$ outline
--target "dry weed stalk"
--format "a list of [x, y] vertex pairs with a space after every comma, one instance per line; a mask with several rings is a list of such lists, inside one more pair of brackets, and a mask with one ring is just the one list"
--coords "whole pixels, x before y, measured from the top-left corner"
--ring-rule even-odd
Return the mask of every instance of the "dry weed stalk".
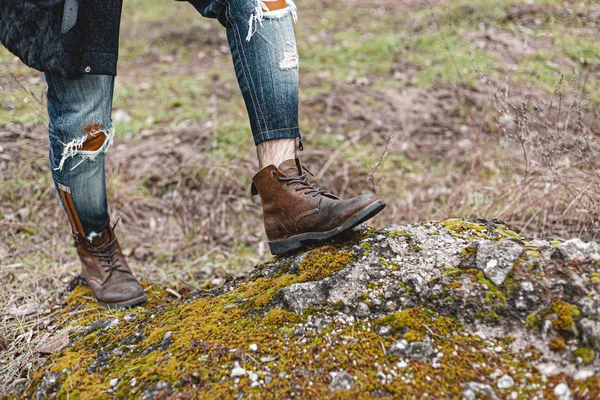
[[[574, 74], [569, 83], [567, 92], [563, 92], [564, 76], [560, 77], [553, 93], [548, 100], [525, 93], [517, 102], [510, 95], [510, 82], [507, 76], [503, 85], [497, 85], [481, 71], [473, 57], [473, 65], [492, 100], [498, 114], [502, 133], [520, 146], [523, 165], [516, 165], [512, 172], [513, 184], [505, 189], [503, 200], [513, 205], [515, 209], [504, 211], [513, 215], [513, 221], [523, 230], [535, 222], [538, 231], [550, 233], [556, 232], [595, 236], [600, 228], [600, 138], [585, 121], [583, 110], [586, 105], [586, 74]], [[518, 219], [516, 210], [522, 210], [527, 219]], [[530, 208], [528, 213], [524, 206]]]

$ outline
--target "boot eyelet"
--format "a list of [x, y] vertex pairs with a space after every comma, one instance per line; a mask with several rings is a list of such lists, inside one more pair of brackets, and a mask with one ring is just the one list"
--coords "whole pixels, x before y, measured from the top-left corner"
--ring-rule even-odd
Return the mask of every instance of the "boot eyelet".
[[275, 170], [271, 170], [270, 174], [272, 178], [273, 177], [275, 176]]
[[287, 187], [291, 186], [290, 185], [289, 181], [288, 183], [285, 183], [286, 188]]
[[281, 177], [278, 176], [277, 179], [278, 182], [281, 182]]

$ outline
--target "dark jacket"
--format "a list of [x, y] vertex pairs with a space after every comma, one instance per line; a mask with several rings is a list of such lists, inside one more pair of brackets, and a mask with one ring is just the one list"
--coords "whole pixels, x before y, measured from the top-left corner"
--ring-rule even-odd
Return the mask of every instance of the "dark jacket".
[[122, 6], [122, 0], [77, 0], [76, 24], [62, 34], [65, 0], [0, 0], [0, 42], [27, 65], [38, 70], [72, 78], [85, 74], [116, 75], [120, 22]]

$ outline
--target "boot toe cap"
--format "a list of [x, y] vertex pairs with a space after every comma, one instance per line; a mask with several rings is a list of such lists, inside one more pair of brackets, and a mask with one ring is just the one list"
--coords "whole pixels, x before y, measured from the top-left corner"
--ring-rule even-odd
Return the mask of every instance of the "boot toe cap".
[[129, 280], [110, 284], [107, 282], [103, 288], [97, 292], [94, 293], [99, 302], [104, 303], [108, 305], [121, 306], [125, 307], [140, 304], [145, 301], [146, 297], [143, 287], [135, 280]]

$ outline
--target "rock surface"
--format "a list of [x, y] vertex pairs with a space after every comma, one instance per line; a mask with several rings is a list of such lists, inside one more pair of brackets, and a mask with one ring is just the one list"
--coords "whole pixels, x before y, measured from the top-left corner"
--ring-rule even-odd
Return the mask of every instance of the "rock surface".
[[66, 302], [64, 330], [71, 334], [68, 348], [46, 357], [28, 385], [17, 387], [25, 397], [162, 398], [243, 398], [254, 397], [287, 398], [369, 397], [422, 398], [600, 398], [600, 246], [575, 239], [564, 242], [520, 237], [499, 221], [449, 220], [372, 230], [364, 227], [333, 244], [280, 258], [258, 266], [249, 276], [224, 283], [223, 287], [185, 294], [182, 300], [165, 304], [153, 303], [134, 310], [112, 312], [109, 319], [104, 311], [76, 320], [68, 319], [69, 311], [87, 301], [86, 308], [95, 306], [89, 299], [89, 288], [78, 286]]

